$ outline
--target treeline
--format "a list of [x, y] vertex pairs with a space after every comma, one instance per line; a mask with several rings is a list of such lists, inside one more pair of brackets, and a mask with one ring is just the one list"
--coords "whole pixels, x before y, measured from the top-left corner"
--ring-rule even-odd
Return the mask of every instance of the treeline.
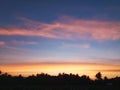
[[68, 74], [64, 73], [60, 73], [56, 76], [52, 76], [48, 74], [43, 73], [29, 76], [27, 77], [23, 77], [22, 75], [14, 76], [11, 75], [7, 73], [2, 73], [0, 70], [0, 85], [79, 85], [83, 86], [86, 85], [84, 86], [91, 85], [101, 85], [105, 86], [103, 85], [108, 86], [119, 86], [120, 84], [120, 77], [117, 77], [109, 79], [106, 77], [102, 78], [102, 74], [99, 72], [95, 75], [96, 79], [94, 80], [90, 79], [89, 76], [84, 75], [80, 76], [77, 74], [71, 74], [73, 73]]

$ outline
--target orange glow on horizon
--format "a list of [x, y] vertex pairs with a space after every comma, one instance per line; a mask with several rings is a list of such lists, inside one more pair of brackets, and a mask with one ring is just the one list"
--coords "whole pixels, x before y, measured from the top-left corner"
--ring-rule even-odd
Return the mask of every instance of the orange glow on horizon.
[[58, 73], [66, 73], [70, 74], [68, 73], [79, 74], [80, 76], [83, 75], [89, 75], [91, 79], [92, 78], [95, 78], [95, 74], [100, 71], [101, 72], [103, 76], [107, 76], [109, 78], [117, 76], [120, 76], [120, 66], [118, 65], [110, 65], [94, 64], [76, 64], [72, 63], [74, 64], [57, 63], [56, 64], [54, 63], [47, 63], [49, 64], [45, 63], [41, 64], [43, 63], [39, 64], [13, 64], [0, 65], [0, 70], [1, 68], [2, 72], [8, 72], [9, 74], [16, 75], [23, 74], [21, 75], [26, 76], [39, 73], [44, 72], [42, 73], [47, 73], [51, 75], [58, 75]]

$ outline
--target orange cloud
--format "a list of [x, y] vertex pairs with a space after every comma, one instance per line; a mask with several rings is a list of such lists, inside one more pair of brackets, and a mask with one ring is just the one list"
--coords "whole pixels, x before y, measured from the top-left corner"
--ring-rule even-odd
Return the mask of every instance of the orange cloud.
[[66, 39], [85, 39], [102, 40], [119, 40], [120, 38], [120, 22], [107, 21], [103, 21], [87, 20], [75, 19], [70, 17], [66, 17], [51, 23], [46, 23], [36, 22], [25, 19], [25, 24], [26, 28], [10, 28], [6, 29], [4, 28], [0, 28], [0, 35], [14, 35], [27, 36], [31, 36], [44, 37], [49, 38]]

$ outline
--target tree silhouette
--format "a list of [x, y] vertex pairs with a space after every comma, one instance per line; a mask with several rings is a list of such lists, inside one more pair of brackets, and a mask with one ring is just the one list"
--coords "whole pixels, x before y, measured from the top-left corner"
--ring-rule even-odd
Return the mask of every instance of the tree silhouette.
[[108, 80], [107, 75], [106, 77], [105, 75], [104, 80]]
[[99, 72], [94, 76], [98, 79], [96, 80], [102, 80], [102, 76], [101, 72]]
[[[77, 74], [71, 74], [73, 73], [68, 74], [64, 73], [60, 73], [56, 76], [52, 76], [48, 74], [44, 73], [33, 75], [27, 77], [21, 76], [23, 75], [13, 76], [8, 73], [5, 73], [1, 71], [0, 78], [0, 90], [84, 90], [82, 89], [87, 90], [120, 90], [119, 84], [120, 82], [120, 77], [111, 78], [111, 79], [106, 77], [105, 75], [104, 79], [102, 79], [102, 75], [101, 72], [99, 72], [94, 76], [98, 79], [97, 80], [93, 80], [89, 78], [89, 76], [84, 75], [80, 76]], [[17, 89], [13, 88], [16, 87]], [[53, 88], [56, 87], [56, 89]], [[58, 89], [59, 88], [61, 89]]]
[[2, 71], [0, 71], [0, 74], [2, 74]]

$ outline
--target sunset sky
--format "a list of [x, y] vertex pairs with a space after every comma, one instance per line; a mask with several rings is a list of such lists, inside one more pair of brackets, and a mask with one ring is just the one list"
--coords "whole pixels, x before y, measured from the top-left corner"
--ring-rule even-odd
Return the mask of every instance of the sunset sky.
[[21, 74], [26, 75], [34, 74], [43, 72], [48, 73], [52, 75], [56, 75], [60, 72], [72, 73], [81, 75], [85, 74], [94, 77], [97, 72], [101, 72], [109, 77], [120, 76], [120, 0], [0, 0], [0, 71], [7, 72], [13, 75]]

